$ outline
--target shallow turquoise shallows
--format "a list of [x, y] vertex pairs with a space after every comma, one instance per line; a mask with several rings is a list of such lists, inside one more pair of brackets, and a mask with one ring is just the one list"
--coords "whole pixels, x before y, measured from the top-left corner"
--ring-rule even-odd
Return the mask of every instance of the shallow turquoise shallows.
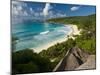
[[17, 37], [19, 40], [17, 44], [16, 45], [16, 51], [23, 50], [21, 49], [31, 48], [35, 49], [41, 47], [43, 44], [43, 46], [49, 43], [51, 43], [56, 40], [64, 38], [68, 33], [71, 29], [71, 27], [66, 25], [60, 24], [51, 23], [37, 22], [26, 22], [24, 23], [12, 24], [12, 36]]

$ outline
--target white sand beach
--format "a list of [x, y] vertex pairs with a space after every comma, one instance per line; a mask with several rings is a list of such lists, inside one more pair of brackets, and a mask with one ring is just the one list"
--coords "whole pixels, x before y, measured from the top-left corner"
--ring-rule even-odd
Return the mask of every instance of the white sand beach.
[[79, 33], [83, 30], [82, 29], [78, 29], [77, 25], [71, 25], [72, 30], [69, 34], [69, 38], [72, 38], [74, 40], [75, 39], [74, 35], [82, 35]]
[[67, 40], [69, 39], [67, 38], [72, 38], [74, 41], [75, 37], [72, 35], [82, 35], [80, 33], [81, 29], [79, 30], [77, 26], [78, 25], [70, 25], [72, 29], [72, 30], [66, 35], [70, 37], [65, 37], [61, 39], [57, 40], [54, 41], [45, 45], [38, 48], [30, 48], [34, 50], [34, 52], [38, 53], [42, 51], [43, 50], [45, 50], [54, 45], [58, 43], [61, 43]]

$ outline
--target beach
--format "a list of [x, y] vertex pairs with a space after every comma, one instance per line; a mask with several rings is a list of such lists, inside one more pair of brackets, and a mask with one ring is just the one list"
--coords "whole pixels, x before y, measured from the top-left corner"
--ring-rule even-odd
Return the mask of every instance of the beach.
[[75, 39], [74, 35], [82, 35], [80, 33], [81, 29], [78, 29], [77, 25], [72, 25], [71, 23], [70, 27], [71, 25], [71, 31], [67, 32], [69, 33], [66, 35], [70, 37], [65, 37], [54, 41], [45, 45], [38, 48], [30, 48], [33, 49], [34, 52], [38, 53], [42, 51], [43, 50], [45, 50], [54, 45], [58, 43], [61, 43], [68, 40], [68, 38], [72, 38], [74, 40]]
[[77, 25], [71, 25], [72, 30], [69, 34], [69, 37], [67, 38], [72, 38], [74, 40], [75, 39], [74, 35], [82, 35], [79, 33], [83, 30], [79, 29], [78, 29]]

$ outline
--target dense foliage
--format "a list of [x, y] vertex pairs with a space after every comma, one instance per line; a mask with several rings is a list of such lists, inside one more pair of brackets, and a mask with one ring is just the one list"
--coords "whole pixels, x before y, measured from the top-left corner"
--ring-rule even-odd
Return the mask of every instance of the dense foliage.
[[61, 59], [61, 58], [65, 56], [66, 52], [71, 48], [75, 46], [76, 43], [75, 42], [73, 39], [69, 39], [69, 40], [62, 43], [58, 43], [55, 45], [50, 47], [46, 50], [44, 50], [39, 53], [41, 56], [50, 58], [50, 60], [53, 60], [58, 63]]
[[84, 16], [79, 16], [71, 17], [57, 18], [47, 20], [47, 22], [61, 23], [64, 24], [74, 24], [78, 25], [78, 27], [83, 29], [87, 28], [91, 29], [89, 28], [91, 27], [95, 28], [96, 23], [95, 25], [96, 21], [95, 22], [96, 18], [96, 14], [92, 14], [94, 15]]
[[41, 57], [39, 54], [35, 53], [31, 50], [29, 49], [25, 49], [25, 50], [14, 52], [13, 51], [12, 57], [13, 55], [12, 60], [13, 60], [12, 63], [12, 70], [13, 74], [17, 74], [30, 73], [34, 73], [39, 72], [37, 73], [41, 72], [45, 72], [48, 71], [46, 72], [52, 71], [52, 70], [54, 67], [52, 62], [50, 62], [49, 58], [45, 57]]

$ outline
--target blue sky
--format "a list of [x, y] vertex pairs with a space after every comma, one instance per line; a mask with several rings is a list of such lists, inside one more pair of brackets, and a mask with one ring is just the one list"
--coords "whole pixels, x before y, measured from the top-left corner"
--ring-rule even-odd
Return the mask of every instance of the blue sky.
[[50, 3], [33, 2], [24, 2], [16, 1], [12, 1], [12, 17], [16, 17], [14, 18], [19, 17], [17, 18], [21, 17], [19, 18], [25, 18], [25, 17], [29, 18], [40, 19], [47, 18], [45, 19], [52, 18], [64, 17], [75, 16], [84, 16], [92, 14], [95, 14], [96, 13], [95, 6], [81, 5], [68, 4], [64, 4]]

